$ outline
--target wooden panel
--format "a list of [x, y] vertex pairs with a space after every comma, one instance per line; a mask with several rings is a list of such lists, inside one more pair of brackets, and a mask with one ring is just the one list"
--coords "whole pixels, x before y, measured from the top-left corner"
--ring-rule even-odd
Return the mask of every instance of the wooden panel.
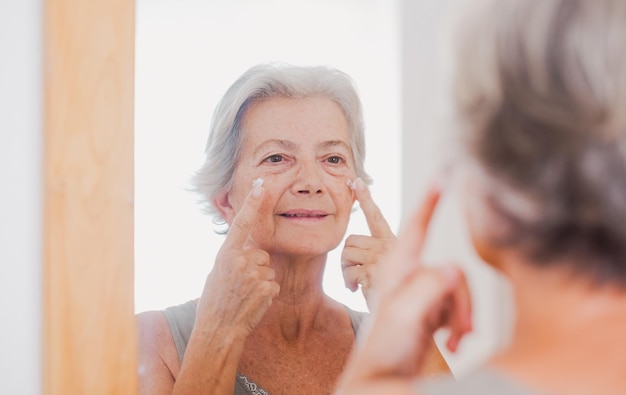
[[136, 394], [136, 349], [133, 298], [133, 133], [135, 0], [44, 0], [44, 196], [45, 200], [44, 215], [44, 394]]

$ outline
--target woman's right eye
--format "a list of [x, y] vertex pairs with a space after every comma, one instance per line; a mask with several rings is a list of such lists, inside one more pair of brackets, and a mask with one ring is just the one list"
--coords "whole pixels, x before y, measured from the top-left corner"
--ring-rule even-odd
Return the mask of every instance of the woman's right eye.
[[272, 155], [266, 158], [265, 161], [268, 162], [275, 163], [282, 162], [284, 158], [283, 157], [282, 155], [274, 154], [276, 155]]

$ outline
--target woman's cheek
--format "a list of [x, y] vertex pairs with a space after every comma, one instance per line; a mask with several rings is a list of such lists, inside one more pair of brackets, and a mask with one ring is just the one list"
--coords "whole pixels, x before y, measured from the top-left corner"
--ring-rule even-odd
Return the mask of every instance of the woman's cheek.
[[348, 187], [346, 183], [342, 185], [337, 186], [338, 190], [335, 194], [335, 201], [339, 208], [341, 208], [341, 211], [349, 215], [351, 213], [355, 200], [355, 196], [352, 190]]

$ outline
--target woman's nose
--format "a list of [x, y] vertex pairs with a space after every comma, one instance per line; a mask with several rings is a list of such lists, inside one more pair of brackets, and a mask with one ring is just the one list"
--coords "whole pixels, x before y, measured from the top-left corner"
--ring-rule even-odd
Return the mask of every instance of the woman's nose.
[[298, 170], [293, 187], [294, 191], [299, 194], [319, 194], [323, 193], [325, 189], [323, 183], [321, 171], [322, 171], [316, 163], [302, 163]]

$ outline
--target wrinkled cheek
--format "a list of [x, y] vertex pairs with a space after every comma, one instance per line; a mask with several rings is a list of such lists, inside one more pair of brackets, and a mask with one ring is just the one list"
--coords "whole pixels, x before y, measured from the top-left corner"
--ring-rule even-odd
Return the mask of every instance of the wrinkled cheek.
[[341, 201], [340, 206], [341, 208], [342, 218], [345, 217], [347, 222], [349, 221], [350, 217], [355, 206], [357, 201], [353, 194], [352, 190], [348, 190], [342, 197], [339, 201]]

